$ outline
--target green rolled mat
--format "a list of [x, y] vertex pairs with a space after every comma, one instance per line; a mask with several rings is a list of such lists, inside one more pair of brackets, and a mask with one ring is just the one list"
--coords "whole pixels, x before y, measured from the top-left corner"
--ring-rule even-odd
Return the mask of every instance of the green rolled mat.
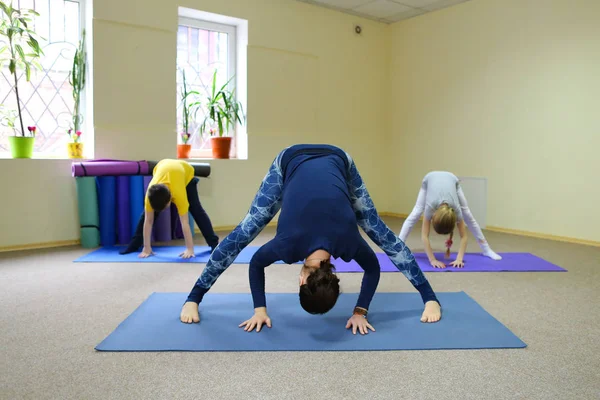
[[83, 248], [95, 248], [99, 247], [100, 241], [100, 233], [98, 229], [94, 227], [81, 227], [80, 230], [80, 240]]
[[99, 216], [96, 177], [76, 177], [76, 182], [78, 202], [78, 207], [80, 223], [80, 234], [82, 247], [87, 248], [94, 248], [100, 246]]

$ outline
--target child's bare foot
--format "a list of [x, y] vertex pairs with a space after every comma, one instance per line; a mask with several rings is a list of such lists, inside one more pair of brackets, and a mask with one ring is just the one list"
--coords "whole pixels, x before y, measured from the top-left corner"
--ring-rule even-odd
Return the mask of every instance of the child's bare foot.
[[434, 323], [441, 319], [441, 308], [438, 302], [434, 301], [429, 301], [425, 304], [425, 308], [421, 318], [421, 322], [425, 322]]
[[198, 304], [193, 302], [186, 302], [183, 307], [181, 311], [180, 318], [181, 322], [186, 323], [197, 323], [200, 321], [198, 309]]

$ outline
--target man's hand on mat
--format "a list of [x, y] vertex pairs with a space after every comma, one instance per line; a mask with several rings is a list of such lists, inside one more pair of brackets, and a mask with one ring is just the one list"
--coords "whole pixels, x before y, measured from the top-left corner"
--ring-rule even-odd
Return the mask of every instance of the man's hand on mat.
[[421, 318], [421, 322], [425, 322], [430, 323], [438, 322], [441, 318], [441, 307], [437, 301], [429, 301], [425, 304], [425, 308]]
[[259, 308], [255, 310], [255, 313], [252, 318], [249, 319], [240, 324], [239, 327], [244, 327], [245, 331], [249, 332], [253, 331], [256, 326], [256, 332], [260, 332], [262, 326], [266, 324], [271, 329], [271, 320], [266, 311], [266, 308]]
[[189, 249], [185, 249], [187, 250], [179, 255], [179, 256], [185, 259], [189, 259], [190, 258], [195, 257], [194, 251]]
[[375, 330], [372, 325], [369, 324], [367, 318], [361, 315], [354, 315], [347, 321], [346, 329], [352, 328], [353, 334], [356, 334], [357, 330], [363, 335], [368, 333], [368, 329], [370, 329], [374, 332]]
[[152, 250], [152, 248], [146, 248], [144, 247], [142, 251], [138, 256], [140, 258], [146, 258], [154, 254]]
[[186, 323], [197, 323], [200, 321], [198, 309], [198, 304], [193, 302], [186, 302], [182, 308], [181, 312], [180, 317], [181, 322]]
[[450, 263], [451, 266], [457, 268], [463, 268], [464, 266], [464, 262], [462, 260], [458, 260], [458, 259]]
[[443, 262], [436, 260], [434, 260], [430, 262], [432, 266], [432, 267], [437, 268], [446, 268], [446, 266]]

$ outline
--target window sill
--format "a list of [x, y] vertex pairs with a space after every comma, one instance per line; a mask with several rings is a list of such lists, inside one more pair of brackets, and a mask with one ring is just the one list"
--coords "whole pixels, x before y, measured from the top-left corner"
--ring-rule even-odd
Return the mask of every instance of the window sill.
[[4, 153], [0, 153], [0, 160], [69, 160], [74, 161], [89, 160], [85, 157], [80, 159], [73, 159], [66, 156], [56, 156], [41, 154], [33, 154], [32, 158], [13, 158], [10, 154]]
[[209, 161], [224, 160], [224, 161], [228, 160], [239, 161], [243, 161], [247, 159], [242, 159], [235, 157], [226, 158], [226, 159], [207, 157], [203, 157], [197, 156], [199, 157], [193, 157], [185, 159], [180, 159], [180, 160], [193, 162], [196, 161]]

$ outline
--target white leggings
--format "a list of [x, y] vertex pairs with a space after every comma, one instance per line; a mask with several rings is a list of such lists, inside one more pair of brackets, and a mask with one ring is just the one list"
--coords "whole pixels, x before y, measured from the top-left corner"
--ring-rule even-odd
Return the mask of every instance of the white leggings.
[[[468, 206], [467, 200], [461, 187], [459, 186], [457, 192], [460, 205], [464, 220], [467, 226], [477, 240], [480, 247], [484, 250], [488, 248], [488, 245], [479, 225], [472, 214]], [[404, 243], [413, 227], [418, 221], [425, 209], [426, 190], [422, 187], [419, 192], [416, 204], [404, 223], [401, 230], [399, 237]]]

